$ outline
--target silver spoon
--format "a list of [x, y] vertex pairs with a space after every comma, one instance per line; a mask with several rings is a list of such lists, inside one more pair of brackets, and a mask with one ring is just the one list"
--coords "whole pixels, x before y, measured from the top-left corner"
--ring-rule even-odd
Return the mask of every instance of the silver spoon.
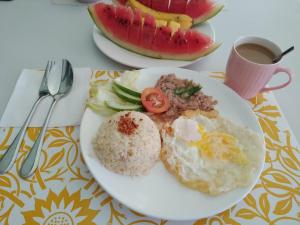
[[72, 67], [69, 61], [64, 59], [62, 62], [60, 69], [61, 71], [61, 80], [59, 80], [60, 84], [57, 92], [57, 84], [55, 80], [53, 82], [49, 81], [48, 86], [53, 99], [52, 103], [48, 112], [47, 117], [40, 133], [31, 150], [26, 158], [23, 163], [20, 170], [20, 175], [24, 178], [28, 177], [32, 175], [36, 169], [38, 165], [41, 151], [43, 143], [44, 136], [54, 107], [59, 100], [67, 95], [70, 91], [72, 87], [73, 81], [73, 72]]
[[39, 90], [39, 97], [35, 102], [21, 129], [19, 131], [17, 135], [3, 156], [0, 160], [0, 174], [3, 174], [9, 171], [16, 159], [18, 151], [27, 128], [30, 122], [32, 117], [36, 110], [39, 103], [45, 98], [50, 95], [48, 88], [47, 82], [47, 78], [54, 64], [54, 61], [48, 61], [42, 81]]
[[274, 59], [273, 59], [272, 63], [276, 63], [280, 61], [284, 55], [285, 55], [294, 50], [294, 46], [293, 46], [289, 48], [283, 52], [278, 56]]

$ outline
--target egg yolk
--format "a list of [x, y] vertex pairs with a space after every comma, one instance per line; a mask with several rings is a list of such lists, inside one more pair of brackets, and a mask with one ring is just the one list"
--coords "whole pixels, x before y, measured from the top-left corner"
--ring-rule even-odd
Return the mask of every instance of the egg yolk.
[[237, 144], [237, 139], [233, 136], [227, 133], [218, 131], [208, 132], [205, 131], [204, 127], [198, 125], [198, 130], [201, 135], [200, 140], [191, 142], [189, 143], [193, 146], [196, 146], [199, 150], [202, 156], [208, 159], [212, 159], [227, 160], [234, 163], [241, 165], [245, 165], [248, 161], [244, 153], [240, 149]]

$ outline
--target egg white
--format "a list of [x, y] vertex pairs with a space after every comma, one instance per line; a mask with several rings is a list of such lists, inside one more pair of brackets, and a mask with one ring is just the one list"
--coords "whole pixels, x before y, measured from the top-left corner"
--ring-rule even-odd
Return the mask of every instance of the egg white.
[[[162, 131], [163, 144], [163, 148], [161, 156], [162, 160], [169, 171], [176, 176], [179, 181], [185, 185], [196, 190], [214, 195], [229, 191], [235, 188], [240, 187], [247, 186], [252, 179], [255, 172], [258, 168], [264, 153], [263, 148], [263, 141], [257, 133], [247, 128], [242, 127], [223, 117], [219, 116], [213, 119], [200, 115], [189, 118], [182, 116], [175, 120], [169, 128], [169, 132]], [[220, 133], [231, 136], [235, 141], [235, 148], [239, 150], [234, 156], [239, 159], [244, 163], [239, 163], [233, 160], [220, 157], [207, 157], [203, 152], [202, 146], [191, 144], [191, 142], [197, 142], [202, 138], [206, 138], [206, 134]], [[219, 154], [218, 148], [214, 150]], [[221, 150], [224, 146], [219, 146]]]

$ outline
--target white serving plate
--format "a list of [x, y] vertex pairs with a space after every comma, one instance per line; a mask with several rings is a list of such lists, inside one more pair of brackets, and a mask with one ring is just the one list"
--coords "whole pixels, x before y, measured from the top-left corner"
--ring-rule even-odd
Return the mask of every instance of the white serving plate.
[[[239, 188], [229, 192], [213, 197], [190, 189], [182, 185], [171, 175], [167, 171], [162, 163], [158, 162], [147, 176], [135, 177], [124, 176], [111, 172], [103, 167], [93, 151], [92, 141], [96, 134], [97, 129], [105, 118], [96, 114], [88, 108], [87, 108], [83, 116], [80, 129], [80, 140], [81, 150], [85, 161], [89, 169], [98, 183], [113, 197], [130, 208], [143, 214], [154, 217], [173, 220], [190, 220], [208, 217], [223, 211], [231, 207], [244, 198], [251, 190], [258, 180], [264, 164], [264, 158], [260, 163], [260, 168], [256, 171], [255, 178], [249, 186], [244, 188]], [[137, 87], [141, 89], [145, 87], [153, 86], [160, 76], [163, 74], [175, 73], [178, 77], [191, 79], [201, 84], [203, 88], [203, 92], [214, 97], [218, 102], [216, 109], [224, 116], [263, 135], [262, 131], [255, 115], [246, 101], [241, 98], [233, 91], [219, 81], [208, 77], [208, 72], [199, 72], [178, 68], [151, 68], [147, 69], [143, 69], [137, 82]]]

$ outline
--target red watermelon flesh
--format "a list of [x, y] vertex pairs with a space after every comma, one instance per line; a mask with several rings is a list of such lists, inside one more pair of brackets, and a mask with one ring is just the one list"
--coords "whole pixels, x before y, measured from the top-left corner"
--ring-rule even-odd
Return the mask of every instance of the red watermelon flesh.
[[172, 31], [171, 28], [167, 27], [168, 26], [165, 26], [157, 28], [154, 39], [152, 45], [152, 49], [155, 51], [169, 52], [169, 45], [170, 39], [172, 35]]
[[206, 50], [206, 47], [210, 46], [212, 43], [212, 41], [210, 37], [202, 33], [200, 33], [194, 30], [190, 30], [186, 32], [185, 37], [188, 43], [188, 50], [186, 50], [190, 53], [194, 53], [195, 51], [195, 49], [201, 49]]
[[127, 0], [117, 0], [117, 2], [123, 5], [125, 5], [127, 2]]
[[188, 43], [184, 32], [180, 30], [179, 30], [175, 32], [171, 38], [170, 43], [169, 41], [169, 46], [170, 52], [175, 53], [183, 53], [183, 54], [187, 53], [188, 49]]
[[128, 7], [123, 6], [119, 6], [117, 7], [116, 8], [116, 14], [115, 19], [116, 17], [115, 23], [115, 27], [113, 28], [114, 32], [115, 35], [119, 38], [123, 40], [128, 40], [128, 36], [129, 28], [130, 27], [132, 23], [133, 15], [132, 10]]
[[140, 37], [142, 30], [143, 24], [142, 19], [142, 15], [141, 11], [137, 10], [135, 10], [134, 13], [132, 24], [133, 25], [129, 27], [128, 41], [134, 44], [139, 45], [140, 45]]
[[140, 38], [144, 41], [141, 42], [141, 46], [146, 48], [147, 49], [151, 49], [152, 41], [153, 41], [156, 29], [156, 26], [155, 19], [153, 16], [146, 14], [144, 18], [144, 21], [142, 34]]
[[169, 10], [169, 12], [176, 13], [185, 13], [186, 11], [187, 2], [189, 1], [186, 0], [171, 0]]
[[150, 7], [151, 9], [152, 1], [153, 0], [138, 0], [139, 2], [146, 6]]
[[97, 17], [101, 18], [101, 21], [105, 27], [107, 27], [110, 31], [114, 32], [114, 29], [109, 29], [114, 27], [115, 20], [114, 20], [116, 13], [116, 8], [111, 5], [101, 4], [97, 4], [93, 7], [95, 7], [95, 12], [97, 13]]
[[[164, 12], [168, 12], [169, 10], [169, 0], [156, 0], [152, 0], [151, 8], [158, 11]], [[171, 1], [173, 0], [170, 0]]]
[[190, 0], [190, 1], [187, 5], [186, 10], [186, 14], [192, 17], [192, 18], [196, 18], [199, 17], [212, 10], [214, 6], [214, 3], [210, 0]]
[[199, 32], [191, 30], [185, 33], [182, 31], [177, 31], [172, 37], [170, 28], [166, 26], [163, 26], [157, 29], [154, 17], [146, 14], [144, 18], [144, 23], [142, 27], [141, 13], [138, 11], [133, 12], [131, 8], [127, 8], [123, 6], [113, 6], [102, 3], [97, 3], [88, 7], [89, 12], [95, 23], [107, 38], [121, 46], [129, 50], [149, 57], [170, 59], [187, 60], [193, 60], [213, 52], [218, 46], [207, 36]]

